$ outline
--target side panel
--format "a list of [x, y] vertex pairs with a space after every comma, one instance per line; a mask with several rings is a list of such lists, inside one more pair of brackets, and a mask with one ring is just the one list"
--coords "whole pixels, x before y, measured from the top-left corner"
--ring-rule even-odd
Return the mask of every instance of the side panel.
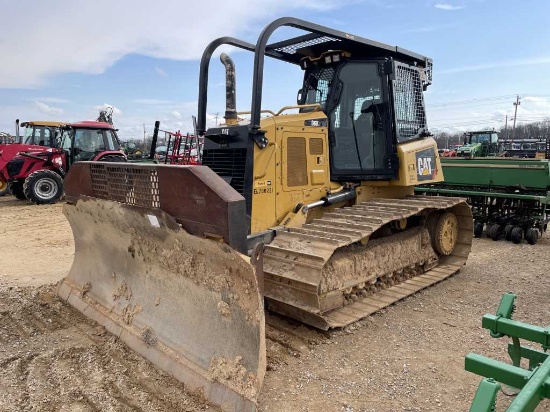
[[400, 144], [398, 148], [399, 165], [398, 180], [391, 181], [391, 185], [400, 186], [412, 186], [420, 184], [440, 182], [444, 180], [436, 142], [431, 138], [421, 140], [413, 141], [408, 143]]
[[299, 203], [310, 203], [316, 201], [325, 196], [330, 188], [329, 161], [327, 128], [305, 127], [301, 128], [293, 127], [281, 128], [282, 152], [282, 160], [280, 169], [282, 186], [277, 199], [277, 217], [279, 221]]
[[327, 194], [332, 185], [330, 181], [327, 128], [323, 126], [311, 126], [305, 124], [322, 123], [325, 119], [324, 114], [316, 112], [294, 115], [282, 115], [264, 119], [261, 124], [269, 142], [266, 148], [260, 149], [254, 144], [254, 172], [252, 202], [252, 228], [251, 233], [257, 233], [280, 224], [288, 213], [301, 203], [308, 203], [318, 200]]

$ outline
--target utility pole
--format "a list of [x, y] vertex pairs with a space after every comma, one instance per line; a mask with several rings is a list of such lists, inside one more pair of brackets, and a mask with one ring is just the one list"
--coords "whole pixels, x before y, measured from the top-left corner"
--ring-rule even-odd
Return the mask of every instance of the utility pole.
[[508, 114], [507, 116], [506, 114], [505, 119], [505, 140], [508, 140], [507, 127]]
[[218, 125], [218, 121], [219, 113], [216, 113], [215, 116], [216, 127]]
[[143, 147], [145, 150], [146, 146], [146, 133], [145, 122], [143, 125]]
[[519, 95], [517, 95], [516, 98], [516, 102], [513, 103], [515, 107], [514, 121], [513, 126], [513, 135], [512, 139], [515, 139], [515, 130], [517, 114], [517, 110], [519, 105], [521, 104]]

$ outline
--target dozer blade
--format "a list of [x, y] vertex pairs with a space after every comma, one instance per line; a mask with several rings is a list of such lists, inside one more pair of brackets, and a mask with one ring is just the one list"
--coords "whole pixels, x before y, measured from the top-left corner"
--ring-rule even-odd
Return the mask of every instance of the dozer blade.
[[[202, 392], [208, 400], [228, 411], [254, 411], [265, 372], [265, 331], [263, 306], [255, 266], [261, 276], [261, 255], [255, 254], [251, 259], [237, 252], [224, 242], [205, 239], [205, 235], [223, 240], [232, 229], [223, 222], [241, 211], [241, 197], [208, 168], [197, 168], [108, 163], [76, 163], [66, 182], [68, 204], [64, 205], [64, 212], [71, 226], [75, 241], [75, 258], [69, 274], [58, 286], [58, 294], [85, 315], [95, 320], [137, 352], [185, 384], [188, 390]], [[175, 218], [163, 210], [169, 209], [183, 217], [176, 209], [184, 207], [194, 207], [187, 216], [197, 215], [203, 221], [184, 222], [188, 230], [183, 229]], [[173, 180], [197, 190], [174, 202]], [[168, 174], [169, 182], [163, 182], [162, 174]], [[208, 213], [217, 213], [216, 220]], [[118, 196], [119, 202], [109, 199]]]

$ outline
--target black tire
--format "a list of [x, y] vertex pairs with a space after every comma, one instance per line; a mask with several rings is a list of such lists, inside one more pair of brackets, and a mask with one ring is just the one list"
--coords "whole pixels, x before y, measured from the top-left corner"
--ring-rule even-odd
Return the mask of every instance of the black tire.
[[513, 225], [509, 224], [505, 226], [504, 231], [504, 236], [505, 240], [510, 241], [511, 241], [511, 234], [514, 227]]
[[485, 226], [485, 233], [488, 238], [491, 238], [491, 228], [493, 227], [494, 223], [487, 223]]
[[29, 175], [25, 180], [23, 187], [24, 194], [29, 201], [36, 204], [52, 204], [58, 202], [64, 194], [64, 186], [62, 177], [57, 173], [51, 170], [39, 170]]
[[127, 158], [124, 157], [120, 155], [106, 155], [98, 160], [98, 161], [103, 162], [127, 162]]
[[537, 243], [539, 236], [539, 230], [535, 228], [529, 228], [526, 233], [526, 235], [525, 237], [527, 241], [530, 245], [534, 245]]
[[493, 241], [497, 241], [502, 238], [502, 237], [504, 230], [503, 226], [498, 224], [495, 224], [491, 226], [490, 232], [490, 236]]
[[514, 244], [518, 244], [521, 242], [523, 235], [523, 229], [520, 227], [514, 227], [511, 232], [511, 240]]
[[21, 200], [27, 200], [23, 190], [23, 184], [20, 182], [16, 181], [14, 182], [10, 182], [8, 186], [9, 191], [16, 199]]
[[482, 235], [484, 226], [482, 222], [476, 221], [474, 224], [474, 230], [473, 228], [474, 237], [476, 238], [480, 238]]

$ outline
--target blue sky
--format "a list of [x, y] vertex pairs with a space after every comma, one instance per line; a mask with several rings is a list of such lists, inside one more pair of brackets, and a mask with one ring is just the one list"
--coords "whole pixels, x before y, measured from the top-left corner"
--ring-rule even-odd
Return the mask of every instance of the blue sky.
[[[281, 16], [293, 16], [386, 43], [400, 46], [432, 58], [434, 62], [434, 82], [426, 94], [429, 127], [435, 131], [450, 131], [503, 126], [506, 115], [513, 116], [515, 95], [521, 96], [517, 122], [535, 121], [550, 118], [550, 1], [544, 0], [387, 0], [292, 0], [204, 0], [200, 2], [157, 0], [154, 4], [140, 0], [97, 1], [73, 0], [19, 0], [0, 0], [0, 6], [9, 19], [4, 19], [0, 39], [0, 131], [14, 132], [14, 119], [75, 121], [95, 118], [100, 107], [110, 105], [116, 107], [114, 120], [122, 139], [143, 137], [143, 124], [150, 135], [155, 120], [161, 120], [163, 129], [192, 131], [191, 116], [196, 114], [197, 107], [199, 57], [208, 42], [225, 34], [254, 42], [264, 25]], [[272, 61], [266, 64], [263, 107], [273, 109], [294, 103], [303, 72], [294, 66]], [[238, 110], [250, 110], [252, 57], [249, 53], [229, 50], [237, 65]], [[216, 113], [223, 116], [224, 108], [223, 66], [217, 61], [212, 61], [208, 110], [210, 124], [214, 124]]]

